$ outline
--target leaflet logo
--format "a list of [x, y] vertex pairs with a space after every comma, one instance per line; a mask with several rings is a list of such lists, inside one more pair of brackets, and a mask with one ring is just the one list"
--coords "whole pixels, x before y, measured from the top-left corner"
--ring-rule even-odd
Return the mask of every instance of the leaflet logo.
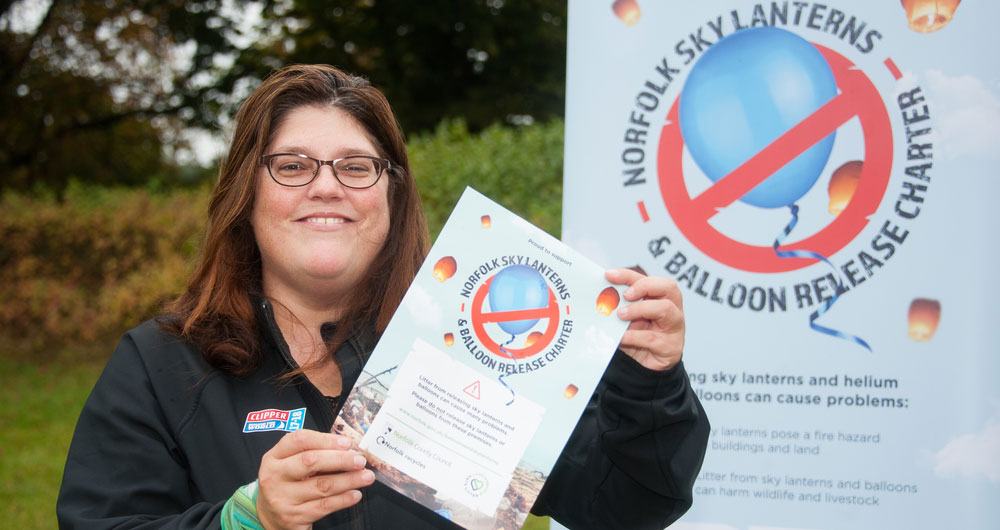
[[302, 429], [306, 408], [294, 409], [296, 410], [287, 411], [272, 409], [250, 412], [247, 417], [242, 433], [272, 431], [281, 431], [290, 432]]

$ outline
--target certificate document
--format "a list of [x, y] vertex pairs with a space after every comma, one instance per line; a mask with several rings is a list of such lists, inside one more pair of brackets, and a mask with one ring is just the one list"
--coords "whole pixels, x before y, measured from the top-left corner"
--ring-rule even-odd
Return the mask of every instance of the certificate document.
[[469, 529], [520, 528], [608, 364], [627, 326], [614, 312], [624, 302], [617, 287], [604, 280], [604, 269], [473, 189], [467, 187], [349, 395], [335, 423], [334, 431], [351, 437], [381, 482], [450, 520]]

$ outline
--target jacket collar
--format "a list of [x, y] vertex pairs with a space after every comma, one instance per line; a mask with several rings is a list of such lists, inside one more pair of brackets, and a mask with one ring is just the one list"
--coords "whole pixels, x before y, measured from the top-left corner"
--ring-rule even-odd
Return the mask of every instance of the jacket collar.
[[[376, 341], [374, 331], [365, 325], [365, 329], [350, 334], [345, 342], [338, 347], [334, 354], [334, 358], [340, 368], [345, 395], [352, 388], [360, 375], [364, 365], [370, 355]], [[290, 350], [276, 321], [272, 303], [264, 297], [259, 297], [254, 299], [255, 310], [260, 324], [263, 337], [281, 357], [288, 369], [293, 370], [299, 368], [298, 363], [291, 357]], [[336, 330], [337, 323], [327, 322], [321, 326], [321, 337], [328, 342], [333, 336]]]

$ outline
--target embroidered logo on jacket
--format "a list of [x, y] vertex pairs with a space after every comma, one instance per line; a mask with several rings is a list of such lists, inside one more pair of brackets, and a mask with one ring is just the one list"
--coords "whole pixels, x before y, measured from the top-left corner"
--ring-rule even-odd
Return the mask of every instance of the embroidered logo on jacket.
[[294, 409], [296, 410], [287, 411], [272, 409], [250, 412], [247, 417], [242, 433], [269, 431], [281, 431], [290, 432], [302, 429], [306, 408]]

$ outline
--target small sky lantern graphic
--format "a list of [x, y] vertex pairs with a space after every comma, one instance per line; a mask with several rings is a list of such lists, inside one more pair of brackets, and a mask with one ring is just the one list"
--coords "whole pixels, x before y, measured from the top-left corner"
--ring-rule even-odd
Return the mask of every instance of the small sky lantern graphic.
[[444, 333], [444, 341], [446, 345], [446, 346], [450, 347], [454, 345], [454, 337], [453, 333]]
[[576, 395], [578, 391], [578, 387], [573, 384], [569, 384], [564, 391], [564, 397], [567, 399], [572, 399]]
[[489, 215], [483, 215], [481, 218], [481, 222], [482, 228], [487, 229], [491, 228], [491, 219]]
[[902, 5], [906, 12], [909, 28], [917, 32], [926, 33], [937, 31], [947, 25], [951, 20], [961, 0], [901, 0]]
[[936, 332], [940, 321], [941, 311], [940, 301], [921, 298], [917, 298], [912, 301], [910, 305], [908, 317], [908, 334], [910, 338], [918, 342], [925, 342], [930, 340]]
[[838, 168], [831, 176], [828, 187], [829, 201], [829, 213], [837, 215], [843, 211], [851, 200], [859, 183], [862, 167], [862, 161], [849, 161]]
[[535, 344], [539, 339], [543, 337], [543, 333], [535, 331], [529, 334], [525, 340], [525, 347], [529, 347]]
[[598, 312], [606, 316], [610, 315], [618, 306], [620, 301], [620, 297], [618, 291], [613, 287], [607, 287], [598, 295], [596, 303]]
[[457, 267], [455, 259], [449, 255], [438, 260], [433, 269], [433, 276], [440, 282], [444, 282], [453, 276], [456, 271]]
[[624, 22], [627, 26], [631, 26], [638, 22], [641, 15], [639, 7], [636, 0], [615, 0], [613, 3], [612, 8], [616, 16]]

